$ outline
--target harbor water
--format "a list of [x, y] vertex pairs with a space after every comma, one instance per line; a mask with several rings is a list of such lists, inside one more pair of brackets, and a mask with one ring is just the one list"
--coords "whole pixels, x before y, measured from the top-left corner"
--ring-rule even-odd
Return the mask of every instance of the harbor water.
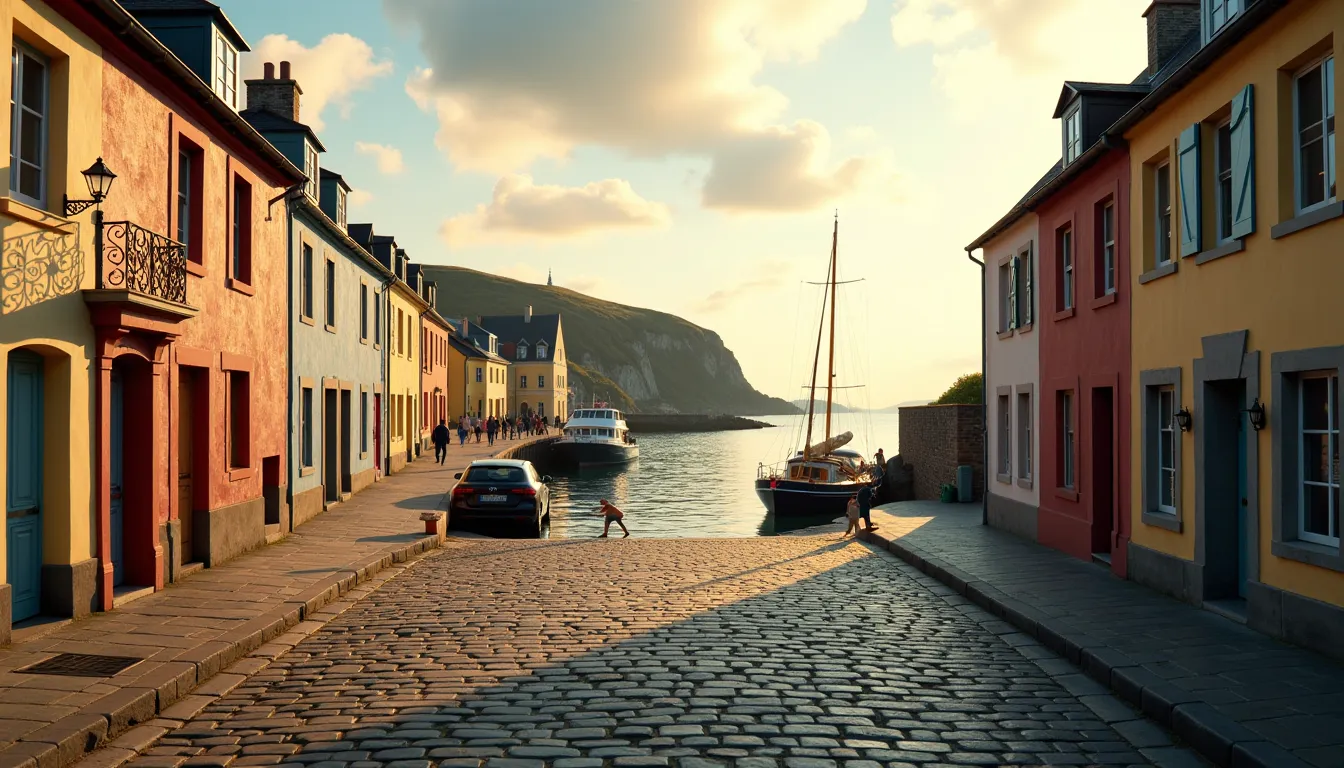
[[[776, 464], [802, 447], [804, 416], [756, 417], [775, 426], [764, 429], [702, 433], [637, 434], [641, 454], [638, 461], [626, 467], [561, 474], [547, 469], [552, 476], [552, 518], [549, 535], [554, 538], [582, 538], [596, 536], [602, 532], [602, 518], [594, 513], [600, 499], [606, 498], [626, 512], [626, 524], [633, 536], [663, 538], [692, 537], [747, 537], [782, 533], [768, 517], [753, 488], [759, 464]], [[851, 431], [855, 437], [848, 446], [870, 457], [881, 447], [889, 458], [897, 454], [897, 414], [835, 413], [832, 433]], [[823, 418], [817, 417], [812, 442], [822, 440]], [[620, 530], [613, 524], [613, 535], [620, 536]]]

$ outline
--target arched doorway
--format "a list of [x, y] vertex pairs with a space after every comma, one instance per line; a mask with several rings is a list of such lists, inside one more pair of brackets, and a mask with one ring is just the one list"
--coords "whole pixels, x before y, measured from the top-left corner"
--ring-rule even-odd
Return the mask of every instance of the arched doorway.
[[44, 452], [45, 414], [44, 395], [45, 383], [43, 358], [34, 352], [20, 349], [9, 352], [7, 391], [8, 415], [7, 436], [8, 476], [6, 500], [7, 580], [11, 587], [12, 621], [17, 622], [39, 614], [41, 606], [42, 533], [42, 501], [45, 472]]

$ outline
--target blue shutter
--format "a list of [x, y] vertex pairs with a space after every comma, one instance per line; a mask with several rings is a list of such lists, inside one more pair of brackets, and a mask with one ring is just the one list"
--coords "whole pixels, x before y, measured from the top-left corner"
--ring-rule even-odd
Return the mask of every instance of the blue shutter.
[[1181, 133], [1178, 148], [1179, 190], [1180, 220], [1179, 226], [1180, 238], [1180, 256], [1185, 257], [1199, 253], [1201, 242], [1201, 227], [1200, 140], [1201, 126], [1197, 123]]
[[1017, 329], [1020, 325], [1020, 320], [1021, 316], [1019, 302], [1019, 289], [1018, 260], [1014, 257], [1010, 263], [1010, 269], [1011, 279], [1009, 293], [1009, 329]]
[[1253, 233], [1255, 229], [1254, 131], [1253, 126], [1253, 85], [1249, 84], [1234, 97], [1232, 103], [1230, 129], [1231, 134], [1232, 212], [1231, 236], [1235, 238], [1243, 238]]

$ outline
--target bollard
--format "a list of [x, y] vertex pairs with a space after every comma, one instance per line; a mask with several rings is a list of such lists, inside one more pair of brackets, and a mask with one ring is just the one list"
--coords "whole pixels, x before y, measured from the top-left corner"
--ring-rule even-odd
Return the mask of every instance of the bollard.
[[420, 518], [425, 524], [425, 535], [441, 535], [440, 527], [440, 523], [442, 515], [437, 512], [427, 511], [421, 513]]

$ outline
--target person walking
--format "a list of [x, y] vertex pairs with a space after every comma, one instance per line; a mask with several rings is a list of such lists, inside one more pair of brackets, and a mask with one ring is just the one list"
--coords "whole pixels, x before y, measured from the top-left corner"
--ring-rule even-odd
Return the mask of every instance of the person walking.
[[598, 538], [603, 538], [608, 537], [608, 531], [612, 522], [616, 523], [624, 533], [623, 538], [628, 537], [630, 533], [623, 522], [623, 512], [606, 499], [601, 499], [598, 512], [602, 514], [604, 518], [604, 531]]
[[857, 495], [852, 495], [848, 500], [846, 508], [847, 527], [841, 538], [849, 537], [851, 533], [857, 534], [859, 527], [860, 510]]
[[464, 414], [459, 420], [458, 425], [458, 434], [460, 447], [465, 445], [468, 432], [468, 423], [467, 418]]
[[859, 507], [859, 512], [866, 525], [865, 532], [871, 532], [876, 529], [871, 520], [870, 514], [873, 491], [871, 485], [865, 484], [859, 491], [857, 495], [857, 500]]
[[476, 443], [480, 443], [482, 432], [481, 419], [477, 416], [472, 418], [472, 428], [474, 432]]
[[489, 445], [493, 446], [495, 441], [495, 437], [498, 430], [499, 424], [495, 416], [491, 415], [487, 421], [486, 428]]
[[442, 465], [446, 459], [447, 453], [447, 447], [451, 440], [451, 436], [444, 419], [440, 419], [439, 423], [432, 432], [431, 439], [435, 447], [435, 459], [437, 464]]

